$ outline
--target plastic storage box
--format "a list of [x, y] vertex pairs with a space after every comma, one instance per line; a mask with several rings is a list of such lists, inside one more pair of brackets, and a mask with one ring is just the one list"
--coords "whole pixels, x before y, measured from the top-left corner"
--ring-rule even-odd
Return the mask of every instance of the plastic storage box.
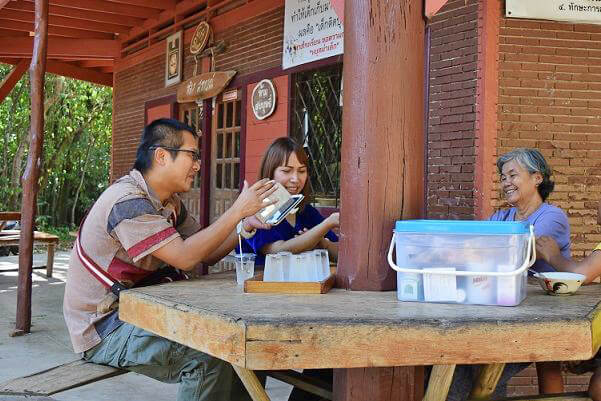
[[[513, 306], [517, 305], [526, 297], [527, 268], [533, 264], [536, 258], [533, 227], [521, 222], [462, 221], [439, 220], [408, 220], [396, 222], [388, 254], [388, 261], [391, 267], [397, 271], [397, 298], [402, 301], [432, 302]], [[396, 245], [396, 263], [391, 258]]]

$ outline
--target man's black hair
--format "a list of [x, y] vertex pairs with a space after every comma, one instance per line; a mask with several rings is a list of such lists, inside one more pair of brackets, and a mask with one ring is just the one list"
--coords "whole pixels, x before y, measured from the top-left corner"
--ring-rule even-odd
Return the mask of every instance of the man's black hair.
[[[161, 118], [154, 121], [144, 128], [140, 144], [137, 149], [136, 159], [133, 167], [143, 173], [147, 172], [151, 168], [154, 151], [156, 147], [161, 146], [179, 149], [183, 144], [183, 131], [189, 132], [197, 139], [197, 134], [193, 128], [186, 124], [174, 119]], [[171, 155], [172, 159], [176, 158], [178, 152], [168, 150]]]

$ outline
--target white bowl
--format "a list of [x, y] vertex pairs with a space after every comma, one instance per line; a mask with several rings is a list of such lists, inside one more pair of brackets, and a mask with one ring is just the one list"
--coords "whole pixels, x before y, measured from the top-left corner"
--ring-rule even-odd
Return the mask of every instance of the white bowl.
[[543, 290], [544, 290], [551, 295], [569, 295], [574, 293], [583, 283], [586, 277], [582, 274], [567, 272], [544, 272], [535, 274], [534, 276], [538, 281]]

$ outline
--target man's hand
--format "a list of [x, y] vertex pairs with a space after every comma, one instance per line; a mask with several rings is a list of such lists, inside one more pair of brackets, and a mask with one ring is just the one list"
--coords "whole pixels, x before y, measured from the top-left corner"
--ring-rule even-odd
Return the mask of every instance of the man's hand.
[[273, 193], [276, 189], [273, 181], [266, 178], [256, 182], [256, 183], [249, 187], [248, 183], [245, 179], [242, 191], [232, 206], [232, 208], [239, 213], [239, 219], [249, 216], [251, 216], [266, 206], [276, 203], [276, 201], [264, 202], [264, 199]]
[[262, 229], [267, 230], [271, 228], [271, 224], [262, 223], [257, 217], [253, 215], [248, 217], [243, 220], [243, 226], [245, 231], [250, 232], [251, 232], [256, 229]]
[[548, 236], [541, 236], [536, 239], [536, 249], [538, 257], [544, 259], [548, 264], [561, 253], [558, 245], [554, 239]]

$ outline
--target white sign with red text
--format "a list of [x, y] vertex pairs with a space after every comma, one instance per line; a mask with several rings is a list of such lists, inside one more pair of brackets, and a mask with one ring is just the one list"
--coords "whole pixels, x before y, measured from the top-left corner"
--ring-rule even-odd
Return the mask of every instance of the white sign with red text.
[[[283, 56], [282, 64], [285, 69], [333, 56], [343, 54], [344, 33], [343, 24], [336, 11], [340, 12], [340, 6], [341, 0], [286, 0], [285, 9]], [[336, 10], [331, 2], [335, 2]]]

